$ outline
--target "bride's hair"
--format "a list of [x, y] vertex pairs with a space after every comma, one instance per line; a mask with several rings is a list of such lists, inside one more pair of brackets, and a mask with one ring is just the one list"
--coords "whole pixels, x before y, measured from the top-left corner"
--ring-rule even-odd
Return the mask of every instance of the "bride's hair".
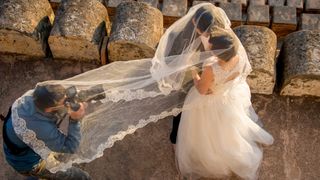
[[221, 52], [216, 54], [217, 57], [222, 60], [227, 62], [235, 56], [237, 55], [239, 44], [237, 40], [232, 33], [222, 30], [213, 30], [210, 35], [209, 42], [212, 46], [211, 50], [224, 50]]

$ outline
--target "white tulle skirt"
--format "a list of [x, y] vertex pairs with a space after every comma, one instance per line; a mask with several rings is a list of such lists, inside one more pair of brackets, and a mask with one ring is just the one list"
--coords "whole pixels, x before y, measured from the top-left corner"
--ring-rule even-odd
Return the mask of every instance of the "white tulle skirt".
[[233, 172], [244, 179], [255, 179], [257, 170], [262, 160], [262, 151], [256, 143], [256, 142], [268, 145], [273, 144], [273, 137], [254, 122], [258, 119], [252, 107], [250, 100], [250, 90], [246, 82], [237, 84], [227, 92], [223, 89], [214, 91], [213, 95], [200, 95], [195, 88], [191, 89], [185, 101], [185, 106], [191, 106], [187, 110], [183, 111], [179, 127], [177, 140], [176, 155], [180, 171], [183, 176], [221, 178], [229, 175]]

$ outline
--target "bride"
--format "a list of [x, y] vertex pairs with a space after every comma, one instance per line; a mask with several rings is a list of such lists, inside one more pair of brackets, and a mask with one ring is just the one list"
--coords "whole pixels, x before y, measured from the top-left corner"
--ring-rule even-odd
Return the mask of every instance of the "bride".
[[226, 30], [212, 29], [209, 40], [211, 50], [225, 49], [223, 52], [206, 59], [203, 65], [201, 76], [193, 69], [194, 86], [189, 92], [185, 101], [184, 106], [192, 105], [192, 108], [185, 107], [182, 115], [178, 133], [176, 154], [180, 171], [185, 176], [190, 175], [196, 177], [216, 177], [220, 178], [230, 174], [232, 172], [245, 179], [255, 179], [257, 170], [260, 164], [262, 157], [262, 153], [256, 142], [268, 145], [273, 144], [273, 137], [261, 128], [251, 119], [247, 111], [253, 109], [246, 109], [250, 97], [247, 95], [251, 92], [246, 86], [242, 71], [245, 64], [238, 53], [239, 43], [231, 30]]
[[[245, 80], [251, 69], [245, 50], [230, 28], [230, 22], [223, 10], [209, 3], [204, 3], [191, 7], [188, 13], [168, 28], [159, 43], [154, 57], [150, 58], [123, 62], [115, 62], [65, 80], [57, 80], [38, 83], [37, 86], [45, 86], [58, 83], [67, 89], [71, 88], [76, 101], [89, 103], [86, 114], [81, 121], [81, 139], [79, 147], [73, 154], [64, 153], [56, 154], [42, 140], [35, 136], [30, 137], [20, 132], [34, 133], [28, 126], [28, 122], [16, 109], [24, 103], [24, 97], [32, 95], [34, 90], [31, 90], [15, 101], [12, 107], [12, 118], [14, 129], [21, 139], [39, 155], [47, 164], [46, 168], [52, 172], [64, 171], [76, 164], [90, 162], [102, 156], [105, 149], [113, 146], [115, 142], [123, 139], [126, 135], [134, 133], [137, 129], [169, 116], [176, 116], [182, 112], [182, 117], [178, 137], [178, 143], [176, 153], [182, 175], [217, 177], [228, 175], [231, 171], [246, 179], [253, 179], [262, 157], [262, 153], [256, 143], [271, 144], [273, 140], [270, 135], [254, 123], [256, 116], [251, 106], [249, 88]], [[213, 14], [212, 19], [203, 31], [199, 36], [200, 19], [206, 16], [207, 12]], [[203, 71], [200, 76], [193, 70], [193, 81], [188, 72], [195, 67], [202, 67]], [[201, 9], [204, 13], [197, 14]]]

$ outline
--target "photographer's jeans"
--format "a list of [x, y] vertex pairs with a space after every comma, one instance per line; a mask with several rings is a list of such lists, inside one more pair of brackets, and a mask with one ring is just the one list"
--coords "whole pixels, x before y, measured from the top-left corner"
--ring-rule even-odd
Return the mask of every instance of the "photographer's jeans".
[[42, 162], [40, 163], [33, 168], [34, 169], [29, 172], [20, 172], [22, 175], [29, 176], [37, 178], [52, 180], [89, 180], [91, 179], [88, 173], [76, 167], [72, 167], [67, 170], [64, 172], [60, 171], [56, 173], [52, 173], [45, 168], [45, 163], [44, 161], [40, 161]]

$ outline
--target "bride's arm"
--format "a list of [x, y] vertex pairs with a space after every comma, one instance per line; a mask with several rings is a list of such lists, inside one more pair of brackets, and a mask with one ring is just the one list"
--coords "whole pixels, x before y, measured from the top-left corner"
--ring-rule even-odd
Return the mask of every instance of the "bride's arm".
[[214, 76], [213, 71], [211, 66], [205, 66], [203, 71], [199, 77], [199, 74], [194, 70], [192, 70], [192, 74], [195, 86], [199, 93], [203, 95], [207, 94], [211, 87], [214, 80]]

